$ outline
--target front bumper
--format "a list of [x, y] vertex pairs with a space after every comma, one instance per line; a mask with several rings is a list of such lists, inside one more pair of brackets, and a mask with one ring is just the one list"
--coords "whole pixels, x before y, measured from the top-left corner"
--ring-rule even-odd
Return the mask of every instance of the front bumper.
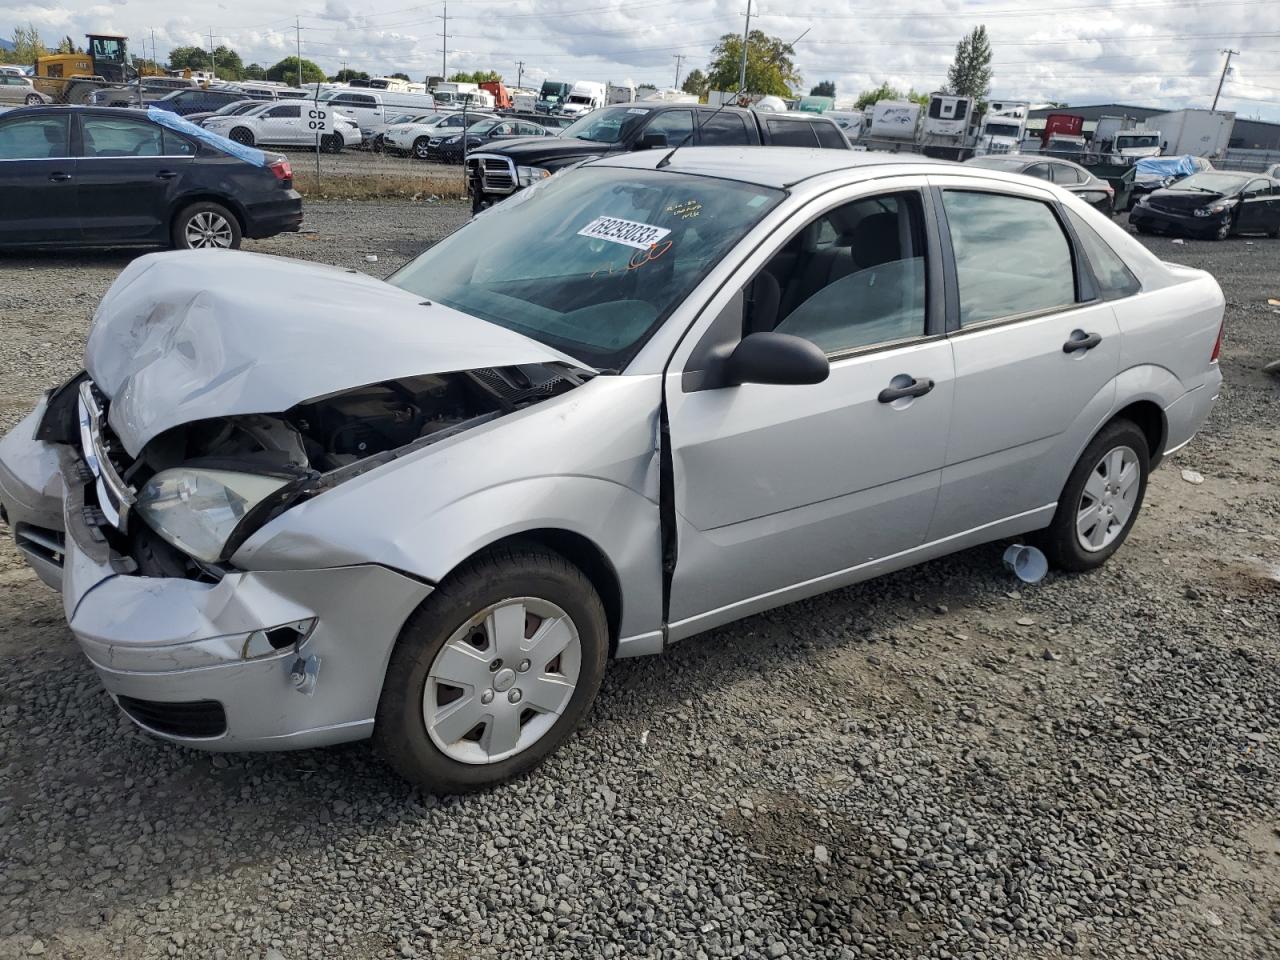
[[1225, 221], [1230, 221], [1231, 213], [1227, 213], [1211, 217], [1195, 217], [1191, 215], [1182, 215], [1152, 208], [1149, 204], [1137, 204], [1130, 210], [1129, 221], [1133, 226], [1142, 226], [1157, 232], [1176, 233], [1199, 237], [1213, 237]]
[[[113, 698], [140, 727], [174, 742], [209, 750], [273, 750], [311, 747], [365, 738], [371, 734], [388, 658], [406, 618], [432, 591], [431, 585], [373, 564], [306, 570], [232, 571], [216, 583], [132, 575], [129, 560], [113, 552], [84, 516], [85, 483], [77, 450], [36, 441], [33, 433], [44, 411], [44, 402], [0, 443], [0, 498], [23, 555], [45, 581], [61, 589], [65, 614], [73, 634]], [[20, 533], [34, 526], [60, 535], [62, 548], [58, 557], [36, 556]], [[270, 631], [280, 649], [265, 642]]]

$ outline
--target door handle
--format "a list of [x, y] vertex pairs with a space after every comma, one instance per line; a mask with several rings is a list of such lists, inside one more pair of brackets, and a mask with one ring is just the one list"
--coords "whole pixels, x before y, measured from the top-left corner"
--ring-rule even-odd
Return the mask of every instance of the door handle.
[[886, 387], [878, 394], [878, 402], [883, 403], [891, 403], [900, 399], [922, 396], [934, 389], [935, 383], [932, 379], [922, 378], [913, 380], [909, 385], [902, 387]]
[[1084, 330], [1074, 330], [1070, 337], [1063, 345], [1063, 352], [1069, 354], [1079, 351], [1088, 351], [1099, 345], [1103, 338], [1097, 333], [1085, 334]]
[[64, 182], [72, 179], [72, 175], [64, 172], [55, 172], [50, 174], [49, 179], [52, 182]]
[[173, 179], [178, 175], [177, 172], [168, 170], [164, 170], [157, 172], [156, 177], [160, 179], [167, 180]]

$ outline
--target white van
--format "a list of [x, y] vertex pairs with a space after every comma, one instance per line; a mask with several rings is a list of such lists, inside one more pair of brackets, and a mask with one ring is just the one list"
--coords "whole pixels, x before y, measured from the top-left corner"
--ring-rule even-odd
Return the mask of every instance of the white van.
[[425, 114], [436, 109], [436, 99], [429, 94], [420, 94], [349, 88], [345, 89], [334, 89], [321, 92], [318, 99], [332, 106], [335, 112], [352, 120], [359, 126], [362, 136], [366, 138], [373, 136], [381, 127], [387, 114], [413, 113]]
[[606, 91], [605, 84], [591, 81], [577, 81], [573, 85], [558, 112], [565, 116], [579, 116], [604, 106], [606, 101]]

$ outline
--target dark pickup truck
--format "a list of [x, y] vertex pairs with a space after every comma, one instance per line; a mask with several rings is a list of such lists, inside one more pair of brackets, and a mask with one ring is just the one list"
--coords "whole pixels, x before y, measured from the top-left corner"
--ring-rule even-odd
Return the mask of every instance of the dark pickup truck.
[[686, 141], [688, 146], [779, 145], [817, 148], [852, 149], [835, 122], [816, 114], [793, 112], [770, 112], [733, 108], [716, 108], [697, 104], [640, 102], [602, 108], [580, 118], [556, 137], [513, 140], [487, 146], [467, 157], [467, 181], [474, 211], [478, 211], [576, 162], [613, 153], [678, 146]]

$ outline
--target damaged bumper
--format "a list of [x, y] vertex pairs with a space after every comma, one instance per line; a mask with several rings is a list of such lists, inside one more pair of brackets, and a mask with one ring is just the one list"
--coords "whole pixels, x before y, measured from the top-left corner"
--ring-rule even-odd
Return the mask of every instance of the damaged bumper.
[[62, 590], [65, 614], [78, 643], [123, 711], [144, 729], [177, 743], [212, 750], [266, 750], [311, 747], [364, 738], [371, 734], [386, 663], [404, 620], [431, 591], [430, 585], [381, 566], [370, 564], [308, 570], [233, 571], [216, 583], [134, 575], [127, 559], [116, 555], [83, 516], [85, 480], [73, 450], [35, 440], [34, 431], [44, 413], [44, 402], [0, 443], [0, 498], [20, 551], [44, 582]]

